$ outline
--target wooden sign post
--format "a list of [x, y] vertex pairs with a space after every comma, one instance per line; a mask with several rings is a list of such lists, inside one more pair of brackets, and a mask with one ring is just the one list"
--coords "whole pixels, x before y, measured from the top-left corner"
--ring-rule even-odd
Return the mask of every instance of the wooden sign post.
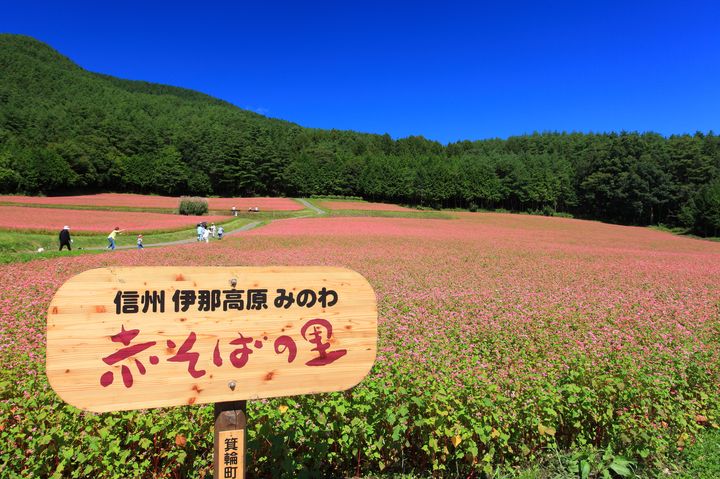
[[246, 401], [216, 403], [214, 410], [215, 421], [214, 444], [214, 478], [233, 479], [244, 479], [245, 475], [246, 414]]
[[191, 404], [216, 403], [215, 477], [244, 478], [245, 413], [243, 400], [345, 390], [357, 384], [369, 371], [375, 359], [377, 344], [377, 311], [374, 291], [362, 276], [348, 269], [327, 267], [114, 267], [89, 270], [68, 280], [55, 294], [48, 311], [46, 371], [50, 384], [63, 400], [84, 410], [100, 412]]

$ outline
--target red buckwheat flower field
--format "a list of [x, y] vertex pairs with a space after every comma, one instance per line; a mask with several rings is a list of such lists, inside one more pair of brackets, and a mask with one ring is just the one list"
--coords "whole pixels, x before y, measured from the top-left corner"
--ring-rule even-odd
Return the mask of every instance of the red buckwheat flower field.
[[114, 211], [84, 210], [12, 206], [0, 206], [0, 228], [11, 230], [48, 231], [54, 232], [61, 229], [66, 225], [70, 226], [73, 231], [98, 232], [110, 232], [114, 227], [119, 226], [125, 230], [134, 231], [171, 230], [186, 228], [191, 228], [201, 221], [212, 222], [226, 221], [229, 216], [191, 216], [157, 213]]
[[704, 427], [718, 427], [720, 416], [720, 244], [650, 230], [568, 219], [513, 215], [469, 213], [450, 220], [393, 218], [317, 218], [282, 220], [198, 250], [197, 245], [64, 258], [0, 266], [0, 355], [3, 370], [0, 409], [0, 464], [23, 464], [18, 477], [61, 476], [94, 463], [106, 464], [107, 477], [204, 477], [210, 471], [212, 407], [189, 407], [96, 415], [85, 413], [63, 403], [51, 390], [44, 375], [45, 312], [55, 291], [69, 277], [91, 268], [113, 265], [329, 265], [352, 268], [366, 277], [377, 293], [379, 309], [378, 358], [369, 376], [348, 392], [248, 402], [248, 474], [253, 477], [300, 476], [305, 471], [322, 471], [325, 477], [361, 476], [379, 473], [432, 474], [441, 477], [483, 477], [539, 461], [555, 450], [615, 451], [639, 464], [668, 460]]
[[[180, 198], [174, 197], [154, 196], [133, 194], [101, 193], [103, 194], [72, 196], [48, 197], [37, 197], [13, 195], [0, 195], [0, 203], [47, 205], [86, 206], [105, 207], [120, 207], [177, 209]], [[303, 208], [299, 203], [287, 198], [208, 198], [208, 206], [210, 210], [229, 210], [234, 206], [239, 210], [257, 207], [264, 211], [295, 211]]]

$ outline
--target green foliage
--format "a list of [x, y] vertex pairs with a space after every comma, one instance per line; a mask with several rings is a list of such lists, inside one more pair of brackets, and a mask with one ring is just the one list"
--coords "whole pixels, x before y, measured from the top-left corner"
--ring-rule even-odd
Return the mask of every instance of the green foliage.
[[720, 235], [720, 177], [712, 182], [701, 187], [695, 196], [693, 201], [689, 202], [688, 208], [692, 210], [692, 216], [693, 220], [692, 227], [694, 231], [703, 236], [716, 236]]
[[170, 196], [179, 194], [187, 190], [188, 178], [190, 176], [188, 168], [181, 160], [181, 156], [177, 149], [171, 146], [168, 146], [159, 151], [157, 157], [149, 164], [145, 166], [147, 172], [147, 167], [151, 168], [152, 173], [151, 178], [152, 182], [159, 192]]
[[0, 193], [13, 193], [18, 191], [22, 180], [20, 174], [13, 170], [8, 168], [0, 167]]
[[[56, 231], [48, 232], [14, 231], [0, 231], [0, 264], [32, 261], [42, 259], [100, 253], [104, 252], [107, 244], [106, 235], [87, 232], [73, 232], [73, 251], [58, 251], [58, 236]], [[147, 230], [143, 233], [145, 247], [153, 245], [190, 239], [195, 242], [196, 236], [196, 227], [173, 230]], [[234, 218], [222, 224], [227, 232], [237, 229], [251, 222], [263, 221], [267, 217], [265, 212], [251, 218], [240, 217]], [[293, 217], [298, 212], [288, 212], [278, 217]], [[126, 240], [120, 238], [119, 245], [128, 244]], [[38, 248], [44, 248], [42, 253], [37, 252]], [[133, 241], [132, 246], [136, 246]]]
[[[641, 468], [660, 471], [682, 461], [681, 449], [690, 448], [688, 470], [696, 474], [688, 477], [710, 478], [715, 471], [718, 422], [720, 411], [717, 385], [720, 369], [715, 350], [702, 348], [677, 358], [671, 351], [651, 362], [627, 355], [607, 356], [612, 366], [586, 358], [581, 352], [559, 356], [565, 367], [549, 369], [553, 375], [543, 376], [546, 352], [514, 332], [500, 329], [468, 338], [466, 329], [448, 327], [445, 339], [434, 346], [440, 350], [470, 340], [480, 345], [476, 356], [451, 356], [452, 366], [433, 360], [433, 368], [421, 368], [413, 361], [381, 361], [361, 384], [346, 392], [248, 402], [248, 477], [346, 477], [392, 474], [443, 477], [506, 477], [530, 464], [539, 464], [558, 473], [539, 477], [602, 478], [630, 477]], [[50, 388], [44, 374], [44, 350], [26, 354], [5, 348], [0, 373], [0, 466], [3, 477], [94, 477], [103, 478], [206, 477], [210, 476], [213, 424], [211, 407], [185, 407], [105, 414], [85, 413], [63, 403]], [[528, 365], [529, 376], [509, 379], [491, 373], [447, 375], [447, 370], [464, 371], [506, 360], [496, 354], [509, 346], [518, 350], [513, 359]], [[43, 329], [45, 316], [21, 311], [9, 327]], [[406, 337], [381, 336], [380, 348], [394, 344], [411, 353], [413, 347]], [[381, 302], [380, 307], [411, 313], [413, 306], [405, 303], [389, 304]], [[693, 438], [708, 436], [705, 442], [693, 447]]]
[[[26, 477], [70, 478], [187, 477], [209, 472], [211, 468], [203, 454], [212, 449], [212, 437], [205, 433], [213, 425], [212, 408], [179, 408], [151, 411], [136, 411], [108, 414], [88, 414], [59, 401], [41, 374], [29, 370], [29, 377], [19, 377], [18, 370], [3, 370], [0, 385], [0, 416], [3, 426], [0, 430], [0, 443], [6, 446], [0, 452], [0, 467], [3, 471], [3, 477], [15, 478]], [[176, 440], [181, 435], [187, 442]]]
[[0, 152], [0, 193], [11, 193], [19, 191], [19, 187], [21, 183], [22, 179], [19, 173], [13, 169], [13, 162], [10, 154], [6, 152]]
[[193, 197], [181, 197], [179, 204], [179, 214], [183, 215], [200, 216], [208, 213], [208, 203], [205, 198]]
[[[688, 388], [664, 399], [659, 389], [639, 389], [631, 385], [637, 380], [653, 383], [656, 378], [639, 375], [631, 369], [625, 378], [604, 375], [578, 360], [557, 389], [544, 389], [542, 385], [528, 393], [536, 397], [537, 411], [521, 407], [528, 397], [506, 397], [496, 385], [467, 396], [439, 377], [432, 383], [421, 384], [410, 375], [394, 385], [375, 375], [348, 392], [248, 402], [248, 470], [251, 477], [347, 477], [377, 473], [444, 477], [479, 474], [496, 477], [531, 464], [544, 464], [543, 469], [556, 471], [551, 477], [597, 478], [632, 477], [639, 462], [662, 469], [676, 454], [677, 446], [701, 428], [686, 412], [712, 406], [709, 388], [693, 389], [692, 382], [706, 379], [703, 372], [690, 373]], [[61, 402], [38, 371], [15, 368], [3, 369], [0, 382], [0, 443], [7, 445], [0, 452], [0, 468], [10, 477], [96, 477], [100, 478], [151, 477], [207, 477], [211, 471], [213, 407], [187, 407], [100, 414], [85, 413]], [[711, 478], [717, 469], [717, 433], [690, 451], [688, 468], [700, 474], [687, 477]], [[650, 426], [655, 421], [667, 422], [662, 438]], [[41, 365], [24, 356], [16, 361], [37, 369]], [[636, 408], [623, 415], [617, 413], [632, 403]], [[632, 459], [616, 453], [621, 447]]]
[[680, 475], [680, 479], [712, 479], [720, 477], [720, 429], [714, 429], [706, 432], [700, 436], [698, 441], [690, 446], [687, 451], [685, 468], [684, 472]]
[[212, 187], [210, 179], [206, 173], [199, 171], [191, 174], [188, 179], [187, 186], [188, 184], [188, 189], [192, 194], [200, 196], [209, 196], [212, 192]]
[[246, 111], [198, 92], [144, 82], [135, 82], [87, 72], [45, 45], [30, 38], [16, 35], [0, 35], [0, 191], [52, 194], [109, 190], [177, 195], [271, 196], [322, 195], [346, 196], [436, 208], [500, 209], [554, 215], [559, 213], [626, 224], [684, 226], [701, 235], [717, 234], [717, 188], [712, 186], [720, 173], [720, 138], [713, 133], [664, 137], [653, 133], [547, 133], [511, 137], [506, 140], [461, 141], [444, 146], [419, 136], [394, 140], [387, 135], [371, 135], [348, 131], [307, 129]]
[[452, 219], [453, 215], [446, 212], [438, 211], [394, 211], [372, 210], [335, 210], [333, 211], [329, 211], [329, 216], [336, 217], [374, 217], [397, 218], [439, 219]]
[[561, 453], [551, 446], [556, 451], [557, 463], [548, 462], [546, 469], [554, 471], [552, 475], [545, 474], [549, 477], [562, 477], [582, 479], [599, 478], [608, 479], [613, 478], [636, 477], [633, 471], [636, 463], [615, 454], [611, 446], [603, 451], [587, 446], [584, 450], [567, 453]]
[[324, 200], [347, 201], [363, 201], [363, 198], [356, 196], [331, 195], [312, 195], [310, 199]]

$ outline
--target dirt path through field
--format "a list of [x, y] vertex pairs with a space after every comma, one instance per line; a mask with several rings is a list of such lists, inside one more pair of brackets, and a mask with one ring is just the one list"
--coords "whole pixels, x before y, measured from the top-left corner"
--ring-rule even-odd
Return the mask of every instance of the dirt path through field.
[[311, 203], [304, 199], [296, 198], [296, 201], [300, 202], [302, 204], [307, 208], [313, 210], [316, 214], [317, 215], [325, 215], [326, 211], [323, 210]]
[[[310, 210], [310, 214], [296, 218], [304, 218], [325, 215], [327, 212], [321, 209], [304, 199], [296, 198], [294, 199], [303, 205], [306, 209]], [[197, 241], [196, 237], [192, 235], [192, 237], [185, 239], [173, 241], [149, 244], [143, 245], [147, 248], [169, 246], [192, 243]], [[250, 230], [259, 226], [263, 223], [259, 221], [254, 221], [234, 230], [225, 233], [225, 236], [229, 236]], [[135, 244], [128, 244], [130, 245], [117, 246], [116, 249], [121, 250], [138, 248]], [[107, 249], [106, 247], [95, 247], [93, 248], [86, 248], [86, 250], [92, 250], [97, 251]], [[268, 224], [276, 220], [272, 220], [265, 223]]]
[[[155, 247], [168, 246], [192, 243], [198, 241], [194, 235], [193, 237], [186, 239], [167, 242], [148, 244], [144, 245], [145, 248]], [[261, 221], [256, 221], [244, 225], [241, 227], [229, 232], [225, 232], [224, 236], [228, 236], [252, 229], [260, 225]], [[116, 249], [137, 249], [137, 244], [129, 244], [131, 245], [116, 246]], [[86, 250], [101, 250], [108, 249], [105, 247], [96, 247], [92, 248], [86, 248]]]

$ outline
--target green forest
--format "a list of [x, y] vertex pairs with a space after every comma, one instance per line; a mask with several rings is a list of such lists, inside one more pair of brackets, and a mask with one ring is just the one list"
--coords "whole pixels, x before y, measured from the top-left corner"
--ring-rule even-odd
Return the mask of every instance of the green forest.
[[0, 34], [0, 192], [53, 195], [112, 191], [174, 195], [267, 196], [343, 195], [434, 208], [500, 209], [551, 215], [562, 214], [623, 224], [680, 226], [702, 236], [720, 236], [720, 138], [711, 132], [665, 136], [649, 132], [576, 133], [548, 132], [507, 138], [457, 142], [445, 145], [417, 136], [394, 140], [389, 136], [348, 131], [312, 129], [259, 115], [198, 92], [146, 82], [124, 80], [84, 70], [48, 46], [29, 37]]

